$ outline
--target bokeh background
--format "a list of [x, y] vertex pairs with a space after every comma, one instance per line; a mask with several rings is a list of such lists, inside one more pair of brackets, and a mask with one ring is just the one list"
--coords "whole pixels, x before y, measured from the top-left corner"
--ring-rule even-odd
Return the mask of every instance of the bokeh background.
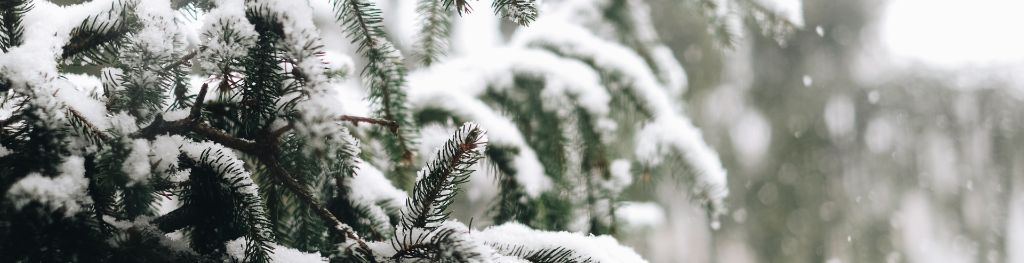
[[688, 203], [684, 187], [641, 178], [628, 193], [628, 199], [657, 201], [664, 214], [621, 233], [623, 241], [654, 262], [1024, 262], [1024, 112], [1020, 105], [1024, 95], [1019, 77], [1024, 60], [1023, 19], [1024, 2], [1007, 0], [816, 0], [796, 1], [805, 26], [781, 41], [758, 33], [756, 27], [748, 27], [732, 48], [723, 48], [706, 29], [706, 21], [685, 1], [651, 0], [652, 15], [661, 36], [674, 50], [688, 71], [690, 88], [685, 98], [688, 113], [718, 152], [729, 172], [729, 211], [719, 230], [711, 230], [701, 209]]

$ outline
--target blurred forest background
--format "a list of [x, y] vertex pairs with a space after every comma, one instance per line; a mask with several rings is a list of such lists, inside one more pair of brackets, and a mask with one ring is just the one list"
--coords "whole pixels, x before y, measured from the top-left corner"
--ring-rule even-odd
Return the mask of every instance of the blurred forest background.
[[[1004, 35], [1017, 33], [997, 29], [1014, 27], [1010, 18], [985, 15], [1005, 15], [998, 5], [970, 8], [974, 5], [1011, 1], [809, 0], [802, 3], [804, 27], [781, 42], [748, 29], [732, 48], [722, 48], [707, 31], [703, 20], [687, 1], [657, 0], [649, 3], [660, 34], [687, 69], [690, 87], [686, 96], [687, 110], [707, 139], [719, 152], [729, 173], [729, 212], [720, 230], [710, 230], [700, 209], [686, 203], [682, 187], [638, 179], [627, 199], [655, 200], [665, 208], [664, 220], [621, 232], [627, 243], [654, 262], [1024, 262], [1024, 147], [1020, 83], [1013, 80], [1016, 58], [999, 50], [969, 50], [1016, 43], [999, 40], [971, 39], [978, 30]], [[938, 42], [896, 43], [917, 37], [903, 32], [938, 35]], [[972, 24], [990, 28], [943, 28], [947, 24], [971, 23], [970, 19], [983, 19]], [[970, 54], [991, 52], [997, 61], [974, 61]], [[911, 53], [908, 58], [891, 50], [902, 47]], [[929, 25], [916, 16], [947, 22]], [[908, 27], [898, 21], [914, 21]], [[915, 53], [918, 49], [937, 53]], [[904, 31], [889, 32], [903, 26]]]

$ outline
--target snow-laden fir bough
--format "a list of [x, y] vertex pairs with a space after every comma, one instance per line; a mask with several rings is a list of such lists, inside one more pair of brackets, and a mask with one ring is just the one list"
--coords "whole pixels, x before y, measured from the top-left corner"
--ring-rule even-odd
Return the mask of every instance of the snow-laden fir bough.
[[[189, 0], [181, 1], [97, 0], [64, 7], [47, 1], [0, 0], [0, 194], [0, 261], [173, 262], [643, 262], [639, 255], [615, 241], [617, 195], [632, 183], [631, 173], [679, 176], [692, 182], [694, 194], [714, 218], [723, 211], [726, 171], [677, 103], [685, 89], [685, 72], [654, 34], [642, 0], [554, 1], [544, 11], [536, 0], [495, 0], [490, 4], [495, 15], [519, 25], [509, 45], [476, 55], [444, 58], [451, 51], [450, 31], [473, 8], [468, 0], [419, 0], [419, 41], [409, 52], [421, 58], [422, 64], [405, 62], [401, 48], [390, 39], [381, 11], [372, 0]], [[495, 178], [498, 194], [482, 229], [474, 229], [449, 217], [468, 181]], [[683, 171], [671, 169], [669, 159], [685, 163]], [[426, 163], [417, 174], [412, 167]]]

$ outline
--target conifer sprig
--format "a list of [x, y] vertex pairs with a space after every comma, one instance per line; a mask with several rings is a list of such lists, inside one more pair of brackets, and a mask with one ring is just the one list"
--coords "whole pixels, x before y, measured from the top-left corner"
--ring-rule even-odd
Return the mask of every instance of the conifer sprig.
[[373, 2], [365, 0], [334, 0], [334, 7], [337, 20], [342, 23], [345, 28], [347, 36], [358, 46], [357, 51], [363, 54], [367, 59], [367, 64], [362, 73], [364, 82], [369, 88], [369, 101], [377, 106], [376, 111], [378, 115], [397, 124], [399, 128], [394, 139], [386, 141], [393, 152], [393, 159], [400, 164], [412, 162], [413, 154], [412, 150], [413, 146], [412, 135], [415, 131], [410, 113], [407, 108], [406, 95], [403, 89], [406, 82], [406, 70], [403, 64], [403, 58], [401, 54], [388, 39], [383, 27], [381, 12]]
[[79, 58], [83, 58], [90, 62], [106, 64], [114, 62], [116, 52], [123, 43], [125, 36], [140, 27], [131, 10], [135, 6], [129, 1], [118, 3], [113, 3], [107, 12], [88, 17], [77, 27], [70, 32], [70, 40], [67, 45], [63, 46], [61, 58], [65, 60]]
[[[211, 181], [210, 178], [194, 178], [198, 176], [218, 176], [213, 181], [222, 185], [230, 199], [227, 203], [233, 205], [229, 213], [230, 217], [237, 221], [233, 225], [240, 228], [248, 243], [245, 254], [254, 262], [270, 262], [271, 246], [274, 236], [271, 230], [271, 223], [267, 216], [255, 183], [242, 165], [242, 161], [237, 159], [228, 149], [220, 146], [203, 149], [197, 156], [194, 152], [184, 154], [189, 158], [183, 158], [187, 167], [194, 169], [190, 181], [193, 187], [209, 188], [210, 186], [202, 185], [203, 181]], [[185, 206], [192, 208], [197, 206], [216, 209], [221, 207], [210, 207], [209, 200], [201, 200], [209, 202], [191, 203], [192, 199], [187, 196]], [[210, 216], [205, 214], [191, 214], [192, 218], [199, 218], [199, 222], [193, 222], [198, 227], [210, 227], [202, 224], [203, 218]], [[193, 191], [186, 191], [194, 195], [209, 195], [210, 189], [193, 189]], [[214, 194], [206, 197], [218, 197], [222, 194]], [[214, 146], [211, 142], [204, 146]], [[208, 174], [201, 171], [212, 172]]]
[[22, 36], [24, 32], [24, 28], [21, 21], [22, 16], [30, 10], [33, 6], [28, 0], [8, 0], [6, 1], [0, 1], [0, 51], [7, 52], [9, 48], [20, 45]]
[[535, 20], [538, 14], [538, 12], [536, 0], [494, 0], [492, 4], [495, 14], [500, 16], [520, 25], [527, 25]]
[[418, 228], [433, 229], [448, 218], [450, 212], [446, 211], [448, 206], [454, 201], [454, 197], [460, 189], [460, 185], [468, 180], [469, 175], [474, 171], [470, 167], [481, 158], [487, 144], [486, 132], [474, 123], [466, 123], [460, 128], [454, 134], [437, 153], [437, 154], [418, 174], [419, 179], [414, 187], [412, 195], [406, 202], [406, 206], [402, 213], [402, 227], [407, 228]]
[[[454, 0], [420, 0], [417, 7], [417, 11], [422, 22], [419, 34], [419, 39], [417, 45], [423, 65], [429, 66], [437, 61], [440, 56], [444, 55], [448, 47], [448, 39], [450, 35], [451, 19], [448, 10], [455, 2]], [[465, 0], [459, 0], [457, 10], [460, 14], [464, 11], [469, 12], [469, 6]]]

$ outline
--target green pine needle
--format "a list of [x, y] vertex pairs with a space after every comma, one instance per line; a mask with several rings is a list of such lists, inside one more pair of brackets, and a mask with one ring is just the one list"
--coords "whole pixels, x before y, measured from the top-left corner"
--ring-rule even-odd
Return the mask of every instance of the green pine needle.
[[402, 227], [407, 228], [417, 228], [434, 229], [450, 215], [446, 208], [454, 201], [454, 197], [460, 189], [459, 185], [467, 181], [469, 176], [473, 171], [470, 167], [481, 158], [487, 141], [485, 131], [472, 123], [468, 123], [459, 128], [456, 132], [437, 153], [435, 157], [419, 173], [419, 179], [414, 188], [412, 195], [406, 202], [406, 207], [402, 212]]

